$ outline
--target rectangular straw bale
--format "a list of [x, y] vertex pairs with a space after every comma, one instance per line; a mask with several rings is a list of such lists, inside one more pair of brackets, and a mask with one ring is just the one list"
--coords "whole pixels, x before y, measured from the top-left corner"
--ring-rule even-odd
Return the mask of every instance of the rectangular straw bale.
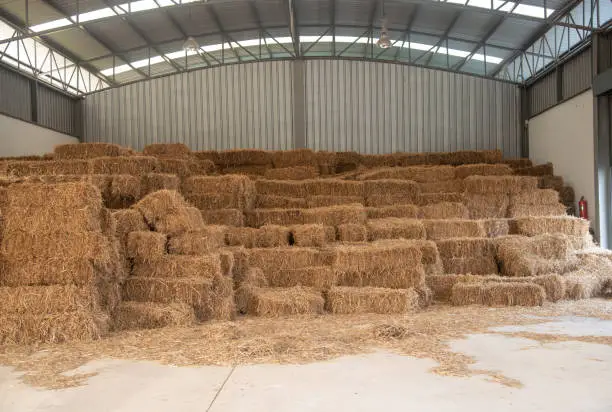
[[469, 219], [469, 211], [463, 203], [455, 202], [443, 202], [440, 203], [423, 206], [420, 211], [419, 216], [426, 219]]
[[226, 233], [229, 229], [225, 226], [209, 225], [197, 231], [183, 233], [175, 236], [171, 236], [168, 241], [168, 253], [180, 255], [202, 255], [215, 250], [221, 247], [225, 246]]
[[240, 227], [245, 225], [245, 220], [244, 215], [242, 211], [237, 209], [220, 209], [218, 210], [207, 210], [201, 211], [201, 217], [203, 218], [204, 224], [209, 225], [220, 225], [236, 227]]
[[67, 259], [52, 260], [46, 259], [29, 260], [25, 261], [8, 257], [4, 257], [0, 259], [0, 285], [5, 286], [51, 285], [89, 285], [96, 281], [99, 276], [97, 271], [95, 271], [93, 265], [89, 259], [78, 257]]
[[257, 195], [255, 205], [256, 208], [260, 208], [264, 209], [269, 208], [286, 208], [293, 209], [298, 208], [298, 209], [307, 207], [307, 200], [303, 198], [298, 198], [282, 196], [270, 195]]
[[452, 220], [422, 220], [427, 235], [427, 239], [432, 240], [437, 240], [450, 238], [477, 237], [485, 237], [486, 235], [483, 227], [480, 221], [454, 219]]
[[270, 287], [289, 287], [300, 286], [311, 287], [317, 289], [328, 289], [336, 284], [336, 275], [330, 266], [315, 266], [295, 269], [289, 269], [274, 271], [266, 271], [265, 276]]
[[308, 224], [306, 225], [295, 225], [290, 228], [292, 238], [295, 246], [306, 247], [321, 247], [327, 244], [335, 241], [336, 233], [334, 226], [327, 226], [319, 224]]
[[229, 227], [226, 234], [226, 241], [227, 245], [232, 246], [242, 246], [248, 248], [252, 248], [256, 246], [257, 235], [259, 230], [258, 228], [236, 227]]
[[268, 165], [272, 163], [272, 152], [264, 150], [254, 149], [236, 149], [232, 150], [229, 150], [218, 152], [218, 159], [210, 159], [221, 165], [233, 167], [233, 166], [252, 165]]
[[513, 169], [517, 169], [534, 166], [533, 165], [531, 159], [525, 158], [517, 158], [513, 159], [505, 159], [500, 162], [501, 163], [506, 164], [513, 168]]
[[347, 196], [364, 197], [364, 186], [362, 182], [352, 181], [337, 179], [312, 179], [303, 181], [308, 196]]
[[254, 210], [246, 212], [246, 222], [248, 226], [257, 228], [266, 225], [273, 224], [271, 225], [289, 226], [297, 224], [304, 224], [304, 210], [300, 209], [254, 209]]
[[30, 286], [8, 287], [0, 287], [0, 313], [7, 314], [11, 313], [28, 314], [48, 314], [70, 311], [82, 310], [91, 311], [99, 309], [97, 305], [97, 291], [92, 287], [81, 287], [74, 285], [53, 285], [49, 286]]
[[538, 180], [536, 177], [524, 176], [470, 176], [465, 179], [466, 192], [470, 193], [485, 194], [489, 193], [510, 194], [514, 194], [537, 189], [538, 185]]
[[288, 246], [290, 237], [290, 230], [288, 227], [276, 225], [263, 225], [256, 231], [255, 246], [253, 247], [268, 248], [272, 248]]
[[400, 152], [394, 154], [398, 167], [400, 167], [426, 165], [428, 164], [428, 157], [426, 153], [406, 153]]
[[156, 173], [149, 173], [141, 176], [141, 187], [143, 196], [156, 191], [161, 190], [173, 190], [178, 191], [180, 187], [180, 180], [178, 176], [172, 174]]
[[296, 198], [304, 198], [308, 195], [305, 183], [302, 181], [295, 181], [267, 180], [263, 179], [255, 182], [256, 191], [258, 195], [269, 195]]
[[414, 203], [424, 206], [443, 202], [462, 202], [464, 198], [463, 193], [421, 193], [419, 196], [418, 201]]
[[486, 235], [490, 238], [494, 238], [502, 236], [506, 236], [510, 234], [513, 234], [511, 229], [510, 220], [508, 219], [485, 219], [480, 221], [484, 228]]
[[492, 282], [486, 284], [485, 293], [485, 304], [489, 306], [542, 306], [546, 298], [546, 294], [544, 288], [539, 285], [531, 283], [502, 283]]
[[421, 253], [422, 257], [421, 261], [423, 265], [430, 265], [439, 262], [440, 257], [436, 243], [432, 241], [424, 240], [411, 240], [402, 239], [398, 240], [379, 240], [371, 243], [372, 246], [390, 246], [409, 247], [418, 249]]
[[180, 255], [161, 255], [145, 261], [137, 261], [134, 266], [133, 271], [133, 276], [159, 278], [168, 278], [172, 279], [179, 278], [205, 278], [209, 279], [222, 274], [221, 261], [218, 253], [208, 253], [196, 256]]
[[510, 206], [508, 210], [508, 217], [513, 218], [527, 217], [546, 216], [562, 216], [566, 215], [566, 207], [562, 204], [558, 203], [553, 205], [543, 205], [515, 204]]
[[459, 283], [462, 277], [466, 275], [454, 274], [443, 274], [439, 275], [429, 275], [425, 277], [427, 287], [432, 291], [434, 301], [446, 302], [450, 302], [453, 288], [455, 284]]
[[319, 176], [318, 168], [311, 166], [295, 166], [291, 167], [272, 169], [268, 169], [264, 176], [266, 179], [275, 180], [298, 180], [313, 179]]
[[400, 205], [380, 207], [367, 207], [366, 211], [368, 219], [373, 219], [388, 218], [392, 217], [397, 218], [416, 219], [419, 213], [419, 209], [417, 206], [410, 204], [405, 205]]
[[29, 208], [33, 208], [74, 209], [89, 208], [93, 210], [102, 208], [102, 199], [100, 191], [94, 186], [87, 183], [74, 183], [63, 183], [47, 185], [43, 184], [26, 184], [12, 185], [6, 189], [6, 207]]
[[554, 302], [558, 301], [564, 298], [566, 294], [566, 287], [564, 279], [562, 276], [555, 274], [526, 277], [516, 277], [498, 276], [494, 275], [490, 276], [466, 276], [460, 281], [495, 283], [527, 283], [541, 286], [545, 292], [546, 300]]
[[165, 255], [167, 239], [166, 235], [159, 233], [147, 231], [129, 232], [127, 239], [127, 256], [135, 260], [143, 262], [155, 260]]
[[271, 166], [267, 165], [242, 165], [244, 166], [225, 167], [220, 170], [223, 175], [233, 175], [251, 179], [258, 178], [262, 178]]
[[507, 165], [503, 164], [470, 164], [468, 165], [461, 165], [456, 167], [455, 171], [457, 179], [464, 179], [470, 176], [478, 175], [481, 176], [490, 176], [511, 175], [514, 173], [511, 167]]
[[141, 191], [140, 178], [135, 176], [127, 175], [109, 175], [109, 183], [108, 196], [105, 197], [105, 205], [110, 208], [116, 209], [127, 208], [137, 201], [141, 195]]
[[390, 218], [386, 218], [382, 219], [372, 219], [367, 222], [366, 225], [368, 229], [368, 239], [369, 241], [384, 239], [425, 239], [426, 236], [424, 227], [420, 221], [412, 219]]
[[296, 287], [267, 289], [265, 288], [253, 288], [248, 298], [246, 306], [246, 313], [251, 315], [265, 317], [275, 317], [291, 315], [320, 314], [324, 313], [324, 300], [320, 292], [315, 289], [297, 286]]
[[335, 256], [334, 269], [338, 272], [364, 272], [381, 273], [390, 270], [398, 270], [420, 268], [422, 259], [421, 251], [413, 245], [398, 242], [396, 243], [385, 244], [343, 245], [334, 246]]
[[212, 287], [212, 280], [207, 278], [200, 277], [196, 278], [162, 278], [131, 276], [126, 281], [124, 287], [123, 296], [125, 300], [140, 302], [169, 303], [177, 302], [197, 306], [205, 305], [210, 298]]
[[90, 172], [89, 164], [87, 160], [47, 160], [45, 161], [10, 161], [7, 165], [7, 175], [12, 176], [19, 177], [37, 175], [82, 175]]
[[458, 238], [454, 239], [446, 239], [435, 241], [440, 255], [443, 259], [460, 258], [474, 258], [487, 256], [491, 256], [494, 254], [495, 250], [493, 242], [487, 238]]
[[176, 158], [183, 158], [191, 156], [191, 151], [188, 146], [182, 143], [158, 143], [156, 144], [151, 144], [145, 145], [143, 150], [143, 154], [149, 156], [165, 157]]
[[350, 224], [342, 224], [337, 226], [337, 240], [341, 242], [366, 242], [368, 239], [368, 229], [366, 225], [349, 223]]
[[188, 231], [192, 231], [200, 229], [203, 225], [203, 221], [200, 214], [192, 213], [188, 211], [189, 205], [179, 193], [175, 191], [163, 190], [147, 195], [132, 207], [141, 212], [149, 226], [160, 232], [171, 234], [176, 234]]
[[303, 224], [321, 224], [331, 226], [336, 226], [347, 223], [362, 224], [367, 220], [367, 215], [364, 207], [360, 204], [353, 204], [349, 205], [343, 205], [306, 209], [302, 210]]
[[553, 164], [549, 162], [549, 163], [532, 166], [525, 167], [516, 169], [515, 174], [519, 175], [532, 176], [545, 176], [554, 175], [554, 169]]
[[127, 234], [134, 231], [141, 231], [148, 230], [148, 227], [141, 213], [133, 209], [124, 209], [112, 212], [112, 215], [116, 222], [116, 229], [115, 236], [119, 238], [120, 241], [127, 241]]
[[558, 233], [573, 236], [579, 236], [583, 237], [589, 234], [589, 221], [571, 216], [555, 216], [553, 217], [534, 217], [516, 218], [516, 224], [518, 233], [523, 235], [530, 236], [547, 233]]
[[315, 153], [309, 149], [297, 149], [295, 150], [276, 151], [272, 152], [272, 162], [275, 168], [282, 168], [300, 166], [310, 166], [317, 167], [317, 159]]
[[497, 245], [497, 258], [500, 264], [500, 268], [502, 273], [507, 276], [517, 276], [521, 277], [530, 276], [534, 276], [551, 273], [559, 273], [574, 265], [573, 259], [570, 258], [569, 240], [560, 237], [548, 235], [531, 239], [526, 239], [519, 237], [506, 238], [499, 241]]
[[158, 159], [154, 157], [142, 156], [132, 156], [130, 157], [122, 156], [120, 157], [103, 157], [92, 159], [89, 162], [90, 173], [97, 174], [126, 174], [139, 176], [148, 173], [156, 172], [158, 165]]
[[510, 198], [510, 204], [533, 205], [557, 205], [559, 202], [559, 193], [552, 189], [534, 189], [536, 190], [522, 192], [514, 194]]
[[184, 180], [182, 187], [183, 193], [188, 194], [223, 193], [228, 193], [239, 194], [247, 197], [254, 196], [255, 192], [255, 185], [253, 181], [246, 176], [234, 175], [227, 175], [223, 176], [193, 176]]
[[377, 169], [362, 173], [359, 177], [360, 180], [370, 180], [391, 179], [408, 180], [420, 183], [429, 183], [455, 179], [455, 169], [450, 166], [413, 166], [409, 167], [398, 167]]
[[396, 289], [404, 289], [412, 287], [417, 287], [422, 285], [424, 281], [424, 271], [422, 266], [418, 266], [413, 268], [391, 269], [376, 271], [347, 271], [336, 269], [337, 283], [338, 286], [366, 287], [378, 287]]
[[116, 144], [102, 143], [78, 143], [76, 144], [68, 144], [58, 145], [54, 147], [53, 157], [58, 160], [63, 159], [89, 159], [99, 157], [115, 157], [123, 155], [126, 153], [126, 149]]
[[559, 192], [559, 198], [560, 202], [567, 206], [571, 206], [570, 205], [574, 206], [575, 198], [575, 194], [574, 189], [570, 186], [563, 186]]
[[208, 160], [203, 160], [191, 158], [188, 162], [191, 175], [207, 175], [212, 174], [216, 172], [216, 166], [212, 161]]
[[497, 274], [499, 271], [496, 261], [493, 255], [464, 258], [444, 258], [442, 259], [444, 271], [449, 274], [465, 274], [482, 275]]
[[193, 307], [186, 304], [179, 303], [161, 304], [157, 303], [133, 302], [128, 301], [120, 304], [113, 315], [113, 330], [130, 330], [153, 329], [167, 327], [188, 326], [196, 324], [196, 319]]
[[450, 300], [452, 304], [456, 306], [473, 305], [484, 305], [485, 303], [486, 287], [484, 283], [469, 283], [457, 282], [452, 286]]
[[464, 203], [468, 210], [471, 219], [490, 219], [494, 218], [498, 219], [507, 217], [509, 202], [509, 196], [503, 193], [494, 193], [480, 194], [466, 193], [464, 196]]
[[74, 341], [86, 341], [98, 339], [106, 333], [108, 328], [108, 316], [103, 315], [95, 316], [89, 312], [81, 311], [70, 311], [54, 314], [14, 314], [0, 315], [0, 344], [10, 344], [27, 345], [39, 343], [60, 343]]
[[363, 183], [365, 197], [392, 195], [398, 197], [402, 196], [409, 200], [401, 203], [415, 203], [420, 193], [420, 189], [418, 184], [412, 181], [395, 179], [382, 179], [378, 180], [367, 180]]
[[392, 289], [367, 287], [363, 288], [357, 287], [334, 287], [325, 293], [325, 309], [330, 312], [336, 314], [352, 314], [375, 313], [379, 314], [406, 313], [418, 309], [418, 294], [412, 289]]
[[193, 151], [192, 154], [196, 159], [201, 160], [208, 160], [214, 163], [215, 164], [219, 164], [220, 162], [220, 156], [218, 151], [212, 150], [208, 150], [206, 151]]
[[562, 176], [542, 176], [538, 178], [538, 187], [542, 189], [553, 189], [559, 191], [564, 187], [564, 181]]
[[310, 208], [323, 207], [361, 203], [362, 205], [364, 202], [364, 198], [360, 196], [309, 196], [306, 200], [306, 207]]
[[261, 269], [265, 272], [288, 269], [316, 266], [319, 258], [319, 253], [315, 248], [292, 247], [287, 247], [283, 248], [254, 248], [248, 251], [248, 262], [251, 267], [257, 267]]
[[393, 154], [362, 154], [360, 161], [363, 166], [369, 168], [393, 167], [398, 165], [398, 161], [397, 157]]
[[421, 198], [419, 194], [415, 196], [402, 194], [392, 193], [384, 195], [379, 195], [367, 196], [365, 200], [365, 205], [369, 207], [383, 207], [396, 205], [411, 204], [417, 204]]
[[168, 174], [172, 174], [176, 175], [180, 177], [186, 177], [191, 176], [192, 172], [192, 164], [189, 159], [169, 158], [158, 158], [158, 164], [156, 170], [159, 173]]
[[501, 150], [483, 150], [479, 151], [461, 151], [442, 153], [441, 163], [455, 165], [489, 163], [500, 163], [503, 157]]
[[465, 189], [464, 179], [456, 179], [454, 180], [448, 180], [433, 182], [421, 183], [417, 183], [422, 193], [462, 193]]
[[60, 226], [65, 232], [79, 232], [90, 231], [101, 232], [101, 225], [102, 209], [98, 208], [93, 209], [89, 207], [74, 210], [54, 208], [22, 208], [10, 207], [4, 209], [2, 219], [4, 236], [10, 236], [11, 233], [20, 232], [26, 232], [36, 234], [42, 236], [46, 233], [56, 232]]
[[201, 210], [230, 209], [251, 209], [255, 200], [253, 196], [247, 196], [237, 193], [222, 193], [187, 194], [185, 198], [188, 202]]

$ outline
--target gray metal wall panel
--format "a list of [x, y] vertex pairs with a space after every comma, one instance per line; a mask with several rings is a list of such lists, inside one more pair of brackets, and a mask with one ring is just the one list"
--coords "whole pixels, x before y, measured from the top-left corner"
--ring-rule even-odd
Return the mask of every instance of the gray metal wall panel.
[[38, 85], [37, 94], [37, 108], [38, 124], [67, 134], [74, 135], [78, 132], [75, 129], [76, 124], [77, 108], [78, 101], [74, 99], [42, 85]]
[[612, 31], [607, 33], [600, 33], [598, 41], [598, 73], [602, 73], [607, 69], [612, 67]]
[[31, 121], [31, 106], [30, 83], [28, 79], [10, 70], [0, 67], [0, 112], [23, 120]]
[[258, 148], [274, 150], [293, 149], [292, 78], [292, 61], [277, 61], [220, 67], [169, 76], [107, 90], [87, 96], [84, 103], [85, 141], [100, 141], [117, 143], [141, 150], [146, 144], [160, 142], [183, 142], [195, 150], [241, 148]]
[[588, 48], [564, 64], [562, 71], [562, 98], [567, 99], [579, 94], [591, 87], [592, 81], [592, 61], [591, 48]]
[[488, 149], [500, 148], [508, 158], [520, 155], [519, 100], [518, 89], [514, 85], [436, 70], [383, 63], [339, 60], [308, 60], [306, 64], [306, 146], [316, 150], [353, 150], [363, 153], [387, 153], [397, 151], [419, 152]]
[[557, 103], [557, 79], [556, 72], [553, 71], [540, 79], [530, 87], [528, 91], [530, 112], [530, 116], [534, 116], [553, 106]]

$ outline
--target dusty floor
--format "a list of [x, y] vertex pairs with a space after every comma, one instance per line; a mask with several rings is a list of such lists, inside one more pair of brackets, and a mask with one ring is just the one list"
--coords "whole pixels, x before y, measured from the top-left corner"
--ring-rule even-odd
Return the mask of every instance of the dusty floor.
[[384, 316], [331, 316], [291, 319], [249, 319], [205, 325], [195, 328], [124, 333], [97, 342], [0, 349], [0, 411], [131, 411], [338, 411], [404, 410], [435, 411], [612, 411], [612, 393], [605, 388], [612, 380], [612, 301], [590, 300], [546, 305], [541, 308], [524, 308], [434, 307], [422, 313], [398, 317]]

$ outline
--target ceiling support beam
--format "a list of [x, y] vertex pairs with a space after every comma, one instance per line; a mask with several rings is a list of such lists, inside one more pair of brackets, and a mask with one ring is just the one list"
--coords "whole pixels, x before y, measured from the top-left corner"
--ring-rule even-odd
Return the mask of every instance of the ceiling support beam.
[[296, 14], [295, 7], [295, 0], [286, 0], [288, 11], [289, 25], [289, 29], [293, 43], [294, 53], [295, 57], [300, 57], [300, 44], [299, 33]]
[[409, 39], [409, 36], [412, 29], [413, 23], [418, 14], [420, 9], [420, 5], [416, 5], [413, 11], [409, 17], [407, 22], [406, 27], [402, 36], [402, 46], [398, 48], [397, 49], [393, 61], [397, 61], [400, 53], [407, 38]]
[[219, 32], [222, 36], [224, 44], [226, 42], [230, 43], [230, 48], [238, 62], [240, 62], [240, 58], [238, 54], [234, 49], [231, 43], [234, 41], [231, 38], [227, 33], [224, 28], [212, 4], [209, 4], [207, 10], [211, 16], [216, 25]]
[[368, 44], [370, 47], [370, 53], [372, 58], [373, 56], [374, 45], [373, 42], [374, 22], [377, 12], [379, 4], [381, 0], [374, 0], [369, 16], [369, 23], [368, 27], [369, 33], [368, 42], [364, 50], [364, 58], [368, 58]]
[[[450, 33], [459, 19], [461, 15], [461, 11], [459, 11], [454, 14], [450, 24], [448, 25], [443, 34], [438, 41], [435, 46], [435, 50], [431, 53], [426, 62], [424, 66], [429, 66], [429, 64], [443, 42], [448, 40], [447, 38]], [[416, 63], [423, 55], [414, 62]]]
[[[261, 46], [261, 41], [267, 33], [263, 26], [261, 22], [261, 18], [258, 7], [255, 3], [255, 0], [249, 0], [248, 3], [251, 13], [257, 24], [259, 32], [260, 42]], [[265, 41], [262, 41], [268, 54], [269, 58], [272, 58], [272, 53]]]
[[470, 52], [470, 54], [460, 61], [453, 66], [453, 70], [461, 70], [468, 61], [473, 58], [473, 56], [477, 53], [480, 48], [482, 48], [505, 21], [505, 17], [498, 17], [497, 21], [493, 24], [490, 30], [485, 34], [474, 48]]

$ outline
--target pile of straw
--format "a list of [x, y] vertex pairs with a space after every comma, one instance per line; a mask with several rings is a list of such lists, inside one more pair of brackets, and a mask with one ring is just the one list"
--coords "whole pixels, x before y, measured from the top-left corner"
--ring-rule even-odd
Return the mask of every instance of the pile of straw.
[[319, 224], [308, 224], [306, 225], [295, 225], [290, 228], [293, 241], [293, 245], [301, 247], [321, 247], [326, 245], [326, 244], [334, 242], [336, 237], [336, 229], [332, 226], [327, 226]]
[[414, 311], [418, 308], [419, 296], [413, 289], [398, 289], [351, 287], [334, 287], [325, 293], [325, 309], [330, 312], [336, 314], [358, 314], [367, 313], [390, 314], [394, 313], [399, 314]]
[[368, 229], [366, 225], [360, 224], [355, 224], [349, 223], [347, 224], [342, 224], [337, 226], [337, 240], [341, 242], [364, 242], [368, 240]]
[[141, 195], [141, 186], [140, 179], [137, 177], [129, 175], [110, 175], [108, 178], [109, 181], [108, 194], [105, 198], [105, 205], [110, 208], [115, 209], [120, 209], [129, 207], [139, 199]]
[[566, 285], [566, 297], [573, 300], [584, 299], [595, 297], [604, 297], [608, 298], [612, 296], [612, 261], [608, 256], [589, 253], [578, 254], [579, 262], [576, 269], [564, 274], [563, 279]]
[[272, 289], [255, 287], [248, 290], [246, 301], [246, 313], [251, 315], [265, 317], [273, 317], [294, 315], [317, 314], [322, 314], [324, 310], [324, 300], [320, 292], [315, 289], [299, 286], [294, 287], [282, 288], [274, 288]]
[[172, 174], [154, 173], [149, 173], [141, 176], [141, 188], [143, 196], [160, 190], [173, 190], [178, 191], [180, 187], [180, 180], [178, 176]]
[[143, 150], [143, 154], [149, 156], [163, 157], [172, 158], [186, 158], [191, 156], [191, 150], [185, 144], [179, 143], [160, 143], [158, 144], [150, 144], [145, 146]]
[[423, 220], [423, 224], [425, 228], [427, 239], [432, 240], [438, 240], [452, 238], [477, 237], [485, 237], [486, 234], [480, 221], [454, 219], [452, 220]]
[[372, 219], [368, 221], [366, 225], [368, 229], [368, 239], [372, 241], [374, 240], [387, 239], [425, 239], [426, 235], [424, 226], [420, 221], [412, 219], [390, 218], [385, 218], [383, 219]]
[[319, 176], [319, 172], [317, 168], [310, 166], [295, 166], [293, 167], [282, 168], [276, 169], [268, 169], [264, 176], [266, 179], [277, 180], [300, 180], [313, 179]]
[[176, 279], [180, 278], [189, 279], [205, 279], [212, 280], [221, 275], [222, 271], [220, 257], [218, 253], [210, 253], [197, 256], [181, 255], [162, 255], [146, 260], [139, 260], [135, 262], [132, 275], [136, 277], [163, 279]]
[[464, 179], [470, 176], [492, 176], [511, 175], [514, 173], [511, 167], [507, 165], [503, 164], [472, 164], [466, 165], [457, 166], [455, 170], [457, 180], [458, 179]]
[[442, 202], [440, 203], [428, 205], [421, 207], [419, 217], [427, 219], [469, 219], [469, 211], [463, 203], [455, 202]]
[[116, 223], [116, 229], [115, 236], [118, 238], [124, 250], [127, 246], [127, 237], [130, 232], [148, 230], [148, 227], [142, 215], [137, 210], [129, 209], [119, 210], [113, 212], [112, 215]]
[[569, 216], [553, 217], [529, 217], [516, 219], [516, 225], [518, 233], [528, 236], [533, 236], [548, 233], [557, 233], [571, 236], [584, 237], [589, 234], [589, 222], [586, 220]]
[[400, 205], [380, 207], [370, 207], [366, 208], [366, 211], [368, 219], [392, 218], [399, 218], [414, 219], [418, 218], [419, 214], [419, 209], [417, 206], [410, 204]]
[[54, 147], [53, 158], [58, 160], [63, 159], [88, 159], [100, 157], [115, 157], [129, 154], [129, 149], [123, 147], [119, 145], [104, 143], [78, 143], [76, 144], [69, 144], [59, 145]]
[[117, 308], [113, 315], [113, 328], [116, 330], [130, 330], [153, 329], [166, 327], [189, 326], [196, 324], [196, 318], [193, 308], [189, 305], [178, 303], [165, 304], [134, 302], [127, 301], [120, 304]]

